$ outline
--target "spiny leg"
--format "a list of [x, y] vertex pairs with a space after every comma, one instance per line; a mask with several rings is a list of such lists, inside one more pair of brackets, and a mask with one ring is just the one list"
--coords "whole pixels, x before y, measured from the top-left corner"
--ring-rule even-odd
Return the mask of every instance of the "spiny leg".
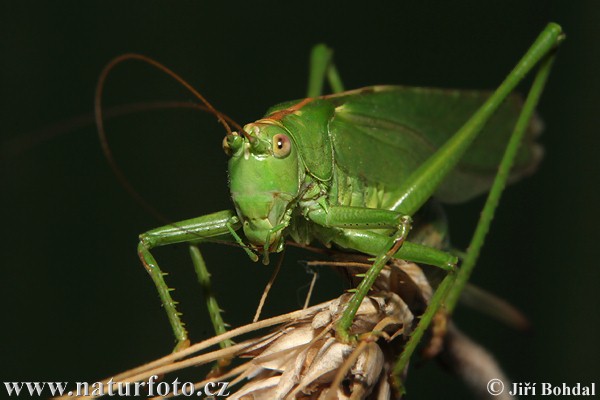
[[[206, 304], [216, 336], [226, 333], [228, 325], [224, 321], [222, 317], [222, 311], [213, 292], [210, 280], [211, 276], [207, 268], [204, 260], [201, 254], [200, 250], [196, 244], [191, 244], [189, 247], [190, 254], [198, 280], [202, 288]], [[230, 340], [226, 340], [220, 343], [221, 348], [225, 348], [230, 346], [234, 343]]]
[[344, 88], [337, 70], [333, 61], [333, 51], [324, 44], [319, 44], [314, 46], [311, 52], [309, 78], [309, 85], [307, 93], [307, 97], [317, 97], [323, 95], [323, 84], [326, 78], [327, 79], [331, 88], [333, 93], [339, 93], [344, 91]]
[[[504, 154], [500, 166], [485, 204], [481, 216], [470, 244], [463, 264], [457, 273], [448, 275], [439, 286], [426, 311], [415, 330], [411, 335], [400, 357], [393, 370], [395, 384], [402, 393], [403, 389], [399, 378], [405, 369], [412, 354], [435, 314], [443, 307], [449, 315], [452, 312], [465, 285], [474, 267], [501, 195], [507, 181], [509, 172], [514, 160], [521, 141], [538, 102], [549, 73], [555, 54], [550, 52], [551, 48], [546, 50], [546, 57], [542, 61]], [[560, 36], [554, 40], [560, 40]]]
[[[227, 331], [227, 326], [222, 317], [222, 311], [212, 290], [212, 286], [210, 280], [211, 276], [207, 268], [199, 248], [196, 244], [190, 244], [189, 248], [190, 254], [198, 280], [202, 288], [204, 297], [206, 304], [216, 336], [223, 334]], [[222, 369], [228, 366], [231, 361], [229, 358], [222, 358], [217, 361], [213, 367], [210, 375], [218, 376], [222, 374]], [[218, 343], [222, 349], [232, 346], [234, 343], [230, 338]]]
[[166, 312], [177, 342], [174, 352], [187, 348], [189, 344], [188, 334], [180, 317], [182, 315], [176, 308], [176, 303], [169, 293], [175, 289], [169, 288], [164, 279], [165, 274], [161, 271], [156, 261], [146, 246], [141, 242], [138, 246], [138, 253], [140, 260], [151, 277], [155, 285], [164, 308]]
[[149, 250], [155, 247], [177, 243], [193, 243], [214, 241], [218, 239], [227, 240], [233, 240], [230, 234], [231, 230], [239, 229], [241, 225], [232, 210], [227, 210], [157, 228], [140, 235], [140, 241], [138, 247], [138, 253], [141, 261], [154, 282], [173, 331], [177, 342], [175, 351], [186, 348], [189, 344], [187, 332], [180, 317], [181, 313], [177, 311], [176, 304], [170, 293], [173, 289], [169, 288], [164, 279], [164, 274]]

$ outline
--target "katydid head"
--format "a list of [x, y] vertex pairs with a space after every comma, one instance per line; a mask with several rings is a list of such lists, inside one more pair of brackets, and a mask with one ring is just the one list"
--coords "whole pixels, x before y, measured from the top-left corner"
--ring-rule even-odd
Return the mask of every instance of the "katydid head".
[[289, 224], [293, 205], [299, 194], [302, 179], [298, 155], [288, 131], [278, 122], [270, 120], [261, 120], [243, 127], [246, 134], [242, 136], [235, 134], [226, 136], [223, 143], [224, 150], [231, 157], [228, 166], [231, 194], [238, 215], [243, 225], [244, 233], [253, 247], [263, 249], [267, 252], [280, 250], [283, 240], [282, 232]]

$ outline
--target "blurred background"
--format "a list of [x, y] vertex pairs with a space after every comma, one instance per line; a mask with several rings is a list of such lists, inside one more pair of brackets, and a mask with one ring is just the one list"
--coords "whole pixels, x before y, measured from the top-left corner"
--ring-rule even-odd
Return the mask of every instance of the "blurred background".
[[[320, 41], [332, 46], [340, 73], [348, 89], [380, 83], [478, 89], [494, 89], [549, 21], [561, 23], [567, 35], [538, 110], [546, 125], [541, 141], [546, 155], [537, 173], [506, 190], [472, 282], [510, 301], [531, 319], [532, 332], [518, 332], [466, 308], [458, 310], [456, 319], [463, 330], [494, 353], [509, 377], [518, 382], [588, 383], [598, 378], [600, 370], [598, 294], [600, 275], [594, 248], [598, 219], [598, 136], [600, 8], [597, 2], [523, 1], [480, 2], [472, 1], [411, 3], [400, 1], [371, 2], [356, 7], [346, 2], [246, 2], [240, 6], [221, 2], [5, 1], [0, 6], [1, 147], [2, 259], [0, 280], [4, 302], [2, 330], [0, 334], [0, 381], [95, 381], [170, 352], [175, 342], [153, 285], [136, 257], [137, 234], [162, 224], [134, 202], [118, 184], [102, 155], [91, 118], [95, 85], [103, 66], [113, 57], [130, 51], [150, 56], [177, 71], [217, 107], [242, 124], [258, 119], [270, 105], [305, 96], [309, 48]], [[222, 128], [208, 115], [188, 110], [149, 110], [106, 121], [112, 151], [125, 174], [148, 202], [175, 221], [231, 207], [227, 189], [226, 158], [221, 150]], [[208, 244], [202, 247], [227, 319], [234, 327], [249, 322], [272, 268], [250, 262], [239, 249]], [[176, 82], [140, 62], [129, 62], [117, 68], [105, 85], [105, 108], [141, 101], [194, 100]], [[193, 341], [200, 341], [212, 334], [185, 246], [172, 246], [155, 252], [181, 305]], [[291, 249], [264, 313], [270, 316], [297, 308], [303, 300], [310, 277], [296, 262], [315, 256]], [[411, 370], [407, 387], [411, 398], [468, 398], [464, 385], [430, 362]], [[478, 199], [449, 209], [454, 245], [466, 246], [484, 200]], [[344, 289], [339, 277], [323, 269], [314, 302], [335, 297]]]

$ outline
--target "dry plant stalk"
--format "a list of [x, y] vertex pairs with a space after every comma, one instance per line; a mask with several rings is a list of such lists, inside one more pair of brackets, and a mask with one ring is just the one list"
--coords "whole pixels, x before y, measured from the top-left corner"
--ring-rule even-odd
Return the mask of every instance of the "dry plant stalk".
[[[355, 317], [351, 332], [358, 340], [352, 343], [344, 343], [336, 337], [336, 325], [351, 295], [345, 294], [333, 300], [305, 309], [243, 326], [152, 362], [113, 377], [113, 382], [130, 382], [143, 381], [154, 375], [163, 375], [187, 368], [224, 360], [233, 361], [231, 369], [194, 384], [197, 390], [214, 381], [230, 381], [231, 395], [227, 398], [240, 400], [307, 399], [331, 400], [336, 399], [384, 399], [401, 398], [401, 394], [392, 384], [391, 372], [407, 338], [432, 295], [432, 289], [421, 268], [415, 264], [394, 259], [379, 276], [370, 295], [364, 299]], [[461, 342], [464, 338], [453, 330], [446, 335], [446, 320], [443, 313], [433, 322], [428, 343], [422, 353], [429, 358], [441, 352], [446, 336], [454, 339], [450, 348], [457, 353], [445, 358], [460, 367], [454, 369], [460, 376], [465, 370], [468, 376], [462, 377], [478, 391], [482, 385], [477, 375], [503, 377], [494, 360], [482, 349], [485, 357], [469, 361], [469, 353], [462, 350]], [[363, 259], [354, 259], [349, 255], [335, 262], [316, 262], [312, 263], [344, 267], [352, 279], [371, 265]], [[259, 331], [271, 326], [276, 326], [271, 331], [243, 341], [228, 348], [205, 352], [209, 348], [224, 340]]]

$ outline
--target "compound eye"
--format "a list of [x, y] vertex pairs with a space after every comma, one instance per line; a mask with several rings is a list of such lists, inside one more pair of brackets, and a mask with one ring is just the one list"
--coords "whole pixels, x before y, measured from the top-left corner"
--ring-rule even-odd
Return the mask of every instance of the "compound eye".
[[291, 142], [288, 136], [281, 134], [274, 135], [272, 140], [273, 146], [273, 153], [275, 157], [279, 158], [283, 158], [289, 155], [291, 151]]

